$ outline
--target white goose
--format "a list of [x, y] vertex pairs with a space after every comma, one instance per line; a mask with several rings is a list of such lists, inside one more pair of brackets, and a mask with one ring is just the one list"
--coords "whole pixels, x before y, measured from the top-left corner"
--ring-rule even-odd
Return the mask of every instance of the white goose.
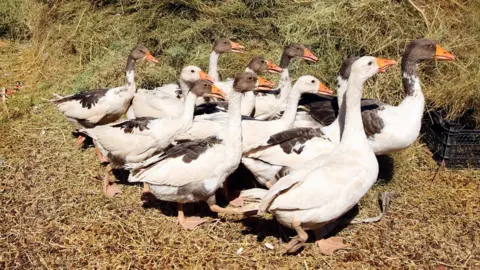
[[[136, 89], [134, 77], [134, 68], [136, 60], [144, 59], [147, 61], [158, 63], [145, 46], [139, 44], [132, 49], [127, 59], [126, 70], [126, 77], [127, 85], [115, 88], [93, 90], [51, 100], [66, 117], [69, 121], [73, 123], [76, 129], [83, 128], [91, 128], [100, 125], [105, 125], [117, 121], [126, 111], [135, 93]], [[81, 145], [86, 138], [80, 135], [77, 141], [77, 145]]]
[[234, 83], [234, 92], [230, 95], [228, 108], [229, 118], [225, 129], [220, 135], [178, 144], [164, 153], [145, 162], [146, 167], [139, 169], [134, 169], [130, 175], [129, 182], [144, 182], [149, 183], [153, 194], [159, 199], [178, 203], [178, 219], [183, 228], [191, 229], [204, 222], [204, 220], [196, 217], [186, 218], [183, 213], [183, 204], [190, 202], [206, 201], [212, 211], [222, 213], [242, 213], [237, 209], [225, 209], [218, 206], [215, 200], [215, 192], [220, 187], [227, 176], [235, 170], [240, 162], [242, 151], [241, 147], [242, 137], [241, 112], [241, 101], [243, 93], [253, 90], [257, 81], [257, 76], [249, 71], [236, 76]]
[[154, 89], [155, 90], [139, 89], [138, 91], [133, 99], [132, 104], [127, 115], [129, 119], [144, 117], [152, 117], [156, 118], [169, 117], [176, 117], [182, 115], [184, 108], [184, 98], [178, 98], [175, 96], [168, 93], [170, 90], [174, 91], [179, 88], [181, 89], [183, 97], [186, 97], [189, 90], [195, 81], [200, 80], [209, 80], [213, 82], [213, 78], [198, 67], [194, 66], [188, 66], [183, 68], [180, 75], [179, 84], [170, 84]]
[[[340, 144], [337, 149], [327, 156], [320, 156], [319, 160], [314, 160], [288, 175], [282, 178], [270, 189], [260, 205], [259, 213], [271, 212], [280, 223], [295, 230], [298, 235], [289, 242], [286, 248], [288, 253], [294, 252], [303, 246], [308, 238], [306, 230], [316, 230], [318, 237], [323, 237], [318, 234], [320, 228], [334, 221], [356, 205], [375, 182], [378, 174], [378, 164], [375, 156], [369, 145], [363, 129], [360, 107], [362, 92], [362, 86], [367, 79], [378, 72], [384, 62], [373, 57], [362, 57], [353, 64], [343, 107], [346, 111], [344, 128]], [[322, 252], [329, 253], [343, 247], [343, 239], [337, 237], [328, 239], [318, 239], [317, 244]]]
[[[427, 39], [419, 39], [411, 42], [407, 47], [402, 58], [402, 77], [403, 89], [406, 95], [403, 101], [397, 106], [388, 105], [376, 100], [362, 100], [362, 117], [365, 131], [370, 145], [377, 155], [386, 154], [401, 150], [411, 145], [417, 138], [419, 134], [424, 110], [425, 102], [417, 73], [418, 63], [427, 60], [455, 60], [454, 56], [438, 45], [435, 41]], [[314, 107], [315, 112], [310, 111], [314, 118], [322, 122], [328, 118], [335, 114], [332, 104], [321, 101], [307, 106]], [[346, 73], [341, 82], [345, 83], [349, 79]], [[306, 121], [301, 121], [297, 126], [303, 125]]]
[[255, 106], [255, 111], [254, 118], [264, 120], [278, 118], [278, 116], [285, 108], [289, 94], [291, 90], [292, 86], [288, 68], [291, 60], [295, 58], [301, 58], [310, 61], [317, 62], [318, 58], [308, 49], [302, 44], [293, 43], [285, 47], [280, 60], [280, 66], [283, 70], [281, 74], [279, 85], [280, 90], [278, 94], [257, 95]]
[[173, 142], [177, 134], [185, 131], [191, 127], [196, 99], [199, 97], [208, 96], [212, 94], [225, 95], [208, 80], [198, 80], [193, 85], [186, 98], [183, 114], [181, 116], [172, 118], [151, 118], [151, 117], [128, 120], [117, 124], [100, 126], [90, 129], [84, 129], [79, 131], [91, 137], [101, 153], [109, 159], [110, 163], [106, 169], [106, 174], [103, 185], [104, 192], [107, 197], [112, 197], [121, 192], [116, 185], [110, 183], [109, 178], [109, 172], [115, 168], [122, 168], [127, 164], [133, 164], [141, 162], [164, 150]]

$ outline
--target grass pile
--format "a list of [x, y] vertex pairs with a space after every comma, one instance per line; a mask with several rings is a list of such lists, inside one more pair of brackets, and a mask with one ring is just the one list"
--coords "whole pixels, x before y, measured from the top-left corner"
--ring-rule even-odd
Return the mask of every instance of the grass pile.
[[[7, 0], [0, 3], [0, 38], [8, 45], [0, 47], [0, 87], [12, 87], [15, 81], [25, 82], [24, 88], [14, 94], [0, 110], [0, 213], [1, 219], [0, 264], [1, 269], [18, 268], [211, 268], [229, 265], [238, 268], [432, 268], [440, 265], [449, 268], [474, 268], [480, 266], [480, 219], [480, 173], [474, 170], [452, 171], [437, 168], [428, 150], [420, 142], [385, 159], [380, 180], [360, 203], [360, 216], [375, 215], [377, 210], [376, 197], [379, 192], [389, 190], [397, 194], [386, 219], [377, 224], [349, 226], [339, 233], [348, 239], [349, 249], [332, 256], [321, 256], [312, 244], [296, 256], [282, 256], [279, 239], [288, 240], [272, 219], [242, 219], [226, 216], [193, 232], [182, 231], [175, 223], [169, 206], [162, 207], [166, 215], [154, 207], [142, 207], [139, 202], [140, 186], [121, 186], [125, 193], [121, 199], [109, 200], [102, 197], [98, 177], [103, 173], [91, 148], [83, 151], [74, 148], [69, 123], [42, 98], [52, 98], [52, 93], [67, 94], [99, 87], [118, 86], [124, 83], [124, 64], [129, 50], [137, 43], [145, 44], [160, 61], [157, 65], [143, 63], [136, 66], [136, 79], [139, 86], [150, 87], [177, 80], [179, 70], [185, 65], [194, 64], [206, 69], [212, 38], [228, 37], [246, 46], [245, 55], [231, 54], [222, 56], [219, 64], [221, 76], [226, 79], [243, 69], [253, 55], [262, 54], [278, 62], [283, 46], [291, 42], [305, 43], [321, 60], [315, 65], [296, 60], [291, 67], [292, 78], [307, 74], [315, 75], [334, 89], [336, 73], [344, 55], [372, 55], [399, 60], [405, 47], [412, 39], [426, 37], [435, 39], [459, 58], [454, 63], [426, 63], [421, 66], [422, 86], [430, 106], [447, 108], [450, 117], [455, 117], [468, 108], [480, 108], [480, 2], [474, 0], [456, 1], [331, 0], [323, 1], [240, 0], [218, 1], [90, 0], [50, 1]], [[403, 99], [399, 66], [369, 81], [364, 95], [395, 104]], [[274, 250], [266, 249], [264, 243], [274, 244]], [[425, 17], [411, 3], [424, 10]]]

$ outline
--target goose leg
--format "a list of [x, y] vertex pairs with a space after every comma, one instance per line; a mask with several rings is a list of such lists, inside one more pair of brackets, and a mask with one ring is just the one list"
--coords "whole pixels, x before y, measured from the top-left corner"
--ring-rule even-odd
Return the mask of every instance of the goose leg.
[[109, 180], [109, 176], [112, 169], [111, 164], [107, 165], [104, 179], [103, 184], [103, 191], [105, 196], [109, 198], [112, 198], [122, 193], [121, 191], [115, 183], [111, 183]]
[[341, 237], [331, 237], [327, 239], [324, 239], [325, 232], [321, 228], [314, 231], [315, 236], [316, 240], [316, 244], [319, 248], [321, 253], [328, 255], [334, 254], [333, 253], [337, 250], [342, 249], [346, 246], [344, 244], [344, 239]]
[[289, 242], [285, 247], [286, 249], [286, 253], [289, 254], [294, 253], [304, 246], [308, 238], [308, 234], [305, 231], [301, 226], [301, 222], [295, 219], [292, 223], [292, 228], [297, 232], [297, 236], [292, 238]]
[[100, 151], [96, 145], [95, 146], [95, 152], [97, 157], [101, 163], [106, 163], [110, 161], [100, 152]]
[[150, 184], [149, 184], [145, 182], [144, 182], [143, 187], [143, 191], [144, 195], [146, 193], [151, 193]]
[[77, 138], [77, 140], [75, 146], [77, 147], [81, 147], [84, 142], [86, 138], [85, 136], [79, 135]]
[[258, 211], [256, 209], [238, 208], [224, 208], [217, 205], [216, 202], [215, 196], [211, 196], [207, 201], [209, 207], [212, 212], [228, 214], [234, 214], [245, 215], [254, 214]]
[[183, 203], [177, 203], [178, 217], [178, 221], [182, 228], [191, 230], [195, 228], [201, 224], [207, 221], [206, 219], [203, 219], [199, 217], [191, 217], [187, 218], [184, 216], [183, 207]]

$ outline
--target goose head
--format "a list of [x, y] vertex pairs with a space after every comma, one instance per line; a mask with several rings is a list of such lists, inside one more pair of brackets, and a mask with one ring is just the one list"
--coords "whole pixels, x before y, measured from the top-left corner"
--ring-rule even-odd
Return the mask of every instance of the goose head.
[[313, 76], [307, 75], [304, 76], [301, 76], [296, 82], [294, 86], [294, 87], [298, 89], [301, 94], [305, 93], [309, 93], [313, 94], [317, 93], [321, 94], [332, 95], [333, 93], [334, 92], [327, 87], [319, 80]]
[[370, 56], [363, 56], [354, 62], [351, 66], [351, 74], [355, 73], [357, 77], [363, 82], [365, 81], [379, 72], [385, 72], [388, 67], [392, 65], [396, 64], [396, 61], [387, 59], [377, 58]]
[[404, 53], [403, 58], [407, 57], [412, 60], [416, 62], [427, 60], [438, 60], [451, 61], [455, 60], [455, 56], [447, 51], [439, 45], [433, 40], [427, 39], [418, 39], [412, 41], [407, 47]]
[[182, 69], [180, 76], [180, 80], [181, 80], [187, 83], [194, 83], [195, 81], [203, 79], [206, 80], [213, 82], [213, 78], [197, 66], [187, 66]]
[[225, 38], [222, 38], [215, 40], [212, 51], [214, 51], [219, 54], [229, 52], [239, 53], [243, 53], [243, 50], [245, 47], [237, 43]]
[[242, 72], [244, 73], [237, 74], [235, 77], [233, 85], [233, 90], [236, 92], [245, 93], [253, 90], [262, 85], [267, 85], [272, 83], [256, 75], [255, 73], [251, 72]]
[[296, 43], [292, 43], [284, 48], [284, 55], [287, 55], [290, 59], [295, 58], [300, 58], [309, 61], [317, 62], [318, 61], [318, 57], [316, 56], [307, 48], [304, 45]]
[[260, 74], [266, 71], [273, 73], [279, 73], [283, 71], [284, 70], [272, 62], [274, 61], [268, 60], [262, 56], [254, 56], [248, 65], [247, 68], [251, 71], [257, 74]]
[[130, 53], [130, 57], [135, 61], [139, 60], [144, 59], [147, 61], [152, 61], [150, 62], [158, 63], [158, 60], [153, 57], [151, 53], [144, 45], [140, 44], [138, 44], [132, 49]]
[[214, 85], [211, 81], [203, 79], [201, 79], [194, 82], [192, 88], [189, 90], [198, 97], [216, 97], [225, 98], [226, 94], [221, 90]]

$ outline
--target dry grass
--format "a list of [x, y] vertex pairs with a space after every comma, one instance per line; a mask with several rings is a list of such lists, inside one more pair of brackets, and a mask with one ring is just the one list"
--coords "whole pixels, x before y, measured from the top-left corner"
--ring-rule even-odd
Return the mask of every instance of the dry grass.
[[[101, 1], [46, 1], [8, 0], [0, 4], [0, 23], [0, 34], [10, 45], [0, 48], [0, 86], [10, 87], [17, 80], [25, 81], [25, 88], [8, 100], [8, 113], [0, 107], [0, 159], [5, 160], [0, 169], [0, 269], [110, 268], [283, 268], [351, 268], [418, 268], [431, 269], [441, 265], [451, 268], [480, 268], [480, 172], [474, 170], [452, 171], [437, 168], [428, 150], [420, 143], [392, 156], [393, 164], [382, 163], [382, 178], [360, 203], [360, 217], [377, 214], [376, 196], [380, 191], [389, 190], [397, 194], [386, 218], [377, 224], [348, 226], [339, 233], [347, 239], [349, 248], [332, 256], [322, 256], [311, 242], [300, 255], [284, 256], [278, 239], [287, 240], [271, 217], [243, 219], [225, 216], [194, 231], [183, 231], [176, 225], [171, 205], [159, 204], [143, 208], [139, 199], [141, 187], [122, 185], [124, 196], [120, 199], [108, 200], [101, 195], [98, 177], [103, 175], [103, 169], [96, 160], [92, 149], [74, 149], [69, 126], [62, 116], [40, 98], [50, 98], [52, 93], [69, 93], [96, 86], [116, 86], [123, 82], [124, 56], [136, 42], [145, 43], [162, 62], [158, 65], [140, 64], [137, 69], [139, 84], [152, 85], [173, 81], [182, 66], [193, 63], [206, 68], [211, 37], [227, 36], [236, 39], [247, 46], [247, 54], [224, 56], [220, 63], [222, 77], [231, 76], [243, 67], [252, 55], [262, 53], [277, 60], [283, 44], [295, 41], [308, 44], [322, 61], [312, 66], [296, 60], [292, 67], [293, 76], [309, 73], [317, 76], [333, 87], [335, 74], [343, 54], [370, 54], [397, 59], [410, 39], [425, 36], [434, 38], [460, 58], [456, 63], [425, 64], [421, 69], [426, 97], [437, 106], [448, 106], [452, 117], [468, 107], [480, 107], [479, 1], [413, 1], [421, 5], [428, 3], [425, 11], [429, 29], [420, 15], [407, 1], [295, 1], [208, 1]], [[398, 67], [371, 80], [365, 95], [394, 103], [402, 99]], [[274, 251], [263, 247], [266, 242], [274, 244]], [[11, 12], [12, 8], [21, 7], [22, 12]], [[245, 249], [241, 255], [235, 254], [239, 248]]]

